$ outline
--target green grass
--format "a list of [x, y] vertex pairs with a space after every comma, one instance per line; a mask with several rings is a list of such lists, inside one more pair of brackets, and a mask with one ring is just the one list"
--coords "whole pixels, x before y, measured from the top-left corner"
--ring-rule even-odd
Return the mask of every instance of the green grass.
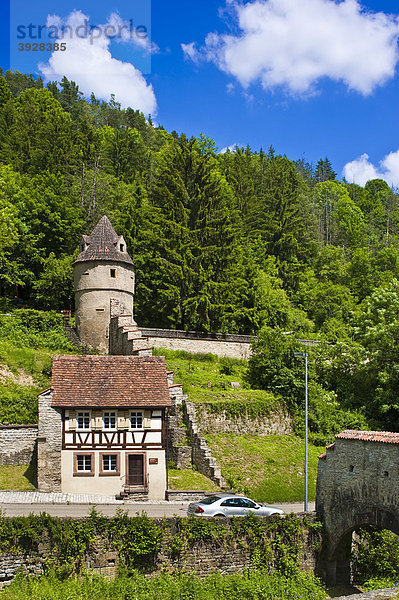
[[[174, 371], [174, 382], [183, 384], [184, 393], [189, 394], [189, 400], [198, 404], [206, 404], [215, 412], [225, 411], [232, 416], [246, 412], [255, 416], [262, 414], [268, 414], [279, 407], [281, 400], [267, 391], [251, 389], [246, 379], [248, 363], [244, 360], [229, 358], [221, 358], [212, 354], [193, 354], [183, 351], [174, 351], [162, 348], [154, 348], [153, 354], [165, 356], [168, 369]], [[239, 383], [240, 388], [232, 388], [231, 382]]]
[[10, 466], [0, 466], [0, 490], [6, 490], [27, 491], [35, 489], [33, 482], [34, 482], [34, 473], [32, 468], [27, 465]]
[[207, 389], [214, 386], [218, 389], [231, 389], [231, 381], [239, 382], [241, 386], [250, 387], [245, 382], [245, 376], [247, 369], [247, 361], [237, 359], [221, 358], [216, 355], [210, 354], [193, 354], [183, 351], [174, 351], [163, 348], [154, 348], [153, 354], [165, 356], [167, 365], [169, 369], [174, 371], [174, 376], [175, 382], [182, 382], [188, 391], [192, 388]]
[[169, 484], [169, 488], [173, 490], [191, 490], [216, 491], [220, 489], [208, 478], [202, 474], [194, 470], [188, 469], [176, 470], [178, 469], [169, 469], [168, 474]]
[[[208, 434], [206, 439], [214, 455], [221, 465], [223, 475], [234, 490], [242, 492], [261, 502], [289, 502], [302, 500], [304, 496], [304, 441], [296, 436], [259, 436], [228, 434]], [[324, 449], [309, 445], [309, 499], [314, 500], [316, 489], [317, 457]]]
[[50, 378], [53, 352], [49, 350], [15, 347], [10, 343], [0, 340], [0, 373], [5, 372], [5, 366], [11, 373], [9, 377], [4, 376], [0, 382], [0, 422], [6, 422], [15, 424], [22, 423], [37, 423], [38, 416], [37, 411], [37, 395], [50, 385]]
[[51, 373], [52, 359], [55, 351], [44, 349], [36, 349], [25, 347], [18, 347], [0, 339], [0, 365], [5, 364], [16, 376], [22, 370], [26, 373], [32, 376], [37, 384], [44, 385], [49, 382], [49, 377]]
[[[277, 502], [302, 501], [304, 494], [304, 441], [296, 436], [260, 436], [225, 434], [206, 434], [206, 426], [203, 426], [203, 433], [214, 455], [221, 465], [223, 475], [231, 488], [249, 495], [260, 501]], [[168, 368], [174, 371], [174, 382], [183, 384], [184, 393], [188, 394], [189, 400], [197, 404], [200, 412], [200, 405], [205, 406], [216, 414], [224, 412], [227, 418], [233, 419], [238, 416], [261, 417], [277, 411], [281, 406], [281, 399], [267, 391], [250, 389], [246, 380], [247, 362], [242, 360], [220, 358], [214, 355], [201, 355], [156, 348], [156, 354], [165, 355]], [[315, 495], [317, 464], [317, 456], [325, 449], [309, 444], [309, 499], [314, 499]], [[231, 381], [240, 383], [240, 388], [231, 388]], [[193, 487], [188, 483], [181, 483], [180, 489]]]
[[120, 576], [110, 581], [100, 576], [89, 574], [80, 579], [59, 580], [54, 575], [38, 578], [20, 576], [7, 588], [0, 592], [0, 598], [4, 600], [163, 600], [295, 600], [321, 600], [325, 598], [325, 592], [319, 581], [309, 574], [298, 573], [290, 578], [276, 573], [255, 572], [245, 575], [224, 575], [216, 574], [201, 578], [186, 573], [170, 574], [165, 572], [152, 577], [136, 574], [130, 577]]
[[49, 387], [51, 379], [52, 358], [55, 353], [67, 354], [80, 352], [67, 339], [62, 323], [62, 316], [54, 312], [48, 312], [23, 309], [14, 311], [14, 316], [0, 315], [0, 422], [17, 424], [26, 423], [36, 424], [38, 419], [37, 402], [37, 394]]

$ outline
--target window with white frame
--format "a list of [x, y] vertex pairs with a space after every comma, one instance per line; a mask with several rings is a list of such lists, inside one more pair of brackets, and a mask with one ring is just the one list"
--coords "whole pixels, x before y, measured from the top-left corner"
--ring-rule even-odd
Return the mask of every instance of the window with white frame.
[[103, 414], [103, 428], [107, 430], [115, 430], [117, 427], [117, 413], [114, 411], [105, 411]]
[[91, 416], [89, 411], [79, 411], [76, 416], [77, 430], [89, 430], [90, 428], [90, 424]]
[[92, 471], [93, 463], [92, 458], [93, 460], [92, 454], [80, 454], [76, 455], [76, 472], [81, 473], [91, 473]]
[[102, 457], [102, 470], [105, 472], [116, 472], [117, 470], [118, 465], [117, 456], [116, 454], [103, 454]]
[[143, 427], [143, 412], [141, 411], [132, 411], [130, 414], [130, 425], [131, 429], [142, 429]]

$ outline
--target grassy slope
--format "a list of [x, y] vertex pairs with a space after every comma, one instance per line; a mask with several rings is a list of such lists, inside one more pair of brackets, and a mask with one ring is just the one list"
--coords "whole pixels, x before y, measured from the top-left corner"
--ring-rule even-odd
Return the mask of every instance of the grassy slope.
[[[228, 412], [234, 413], [234, 409], [229, 410], [228, 405], [237, 405], [238, 412], [244, 405], [250, 412], [267, 414], [278, 408], [279, 402], [276, 397], [265, 391], [251, 389], [245, 379], [247, 367], [247, 361], [235, 359], [221, 359], [211, 354], [190, 354], [184, 351], [173, 351], [156, 347], [152, 353], [165, 356], [168, 369], [174, 371], [174, 383], [184, 383], [184, 393], [188, 394], [191, 402], [208, 404], [215, 410], [228, 408]], [[235, 389], [231, 385], [232, 381], [238, 383], [240, 387]]]
[[[51, 363], [54, 352], [46, 349], [22, 348], [14, 346], [0, 339], [0, 370], [6, 373], [0, 383], [0, 422], [17, 423], [37, 423], [37, 394], [48, 387], [50, 383]], [[26, 383], [22, 384], [25, 379]]]
[[[224, 434], [207, 435], [207, 440], [214, 454], [222, 466], [222, 472], [230, 486], [234, 489], [248, 495], [261, 502], [284, 502], [297, 501], [304, 498], [304, 441], [296, 436], [279, 436], [275, 435], [263, 436]], [[316, 491], [317, 457], [324, 449], [309, 445], [309, 499], [314, 500]]]
[[[304, 495], [304, 441], [297, 436], [265, 436], [226, 434], [205, 434], [206, 440], [222, 467], [222, 473], [233, 490], [246, 493], [259, 501], [277, 502], [302, 500]], [[245, 411], [257, 417], [272, 412], [279, 406], [279, 400], [270, 393], [260, 390], [251, 390], [245, 380], [245, 374], [247, 365], [246, 361], [219, 359], [213, 355], [190, 355], [184, 352], [176, 352], [157, 348], [156, 353], [165, 355], [168, 368], [174, 371], [174, 381], [183, 383], [185, 392], [194, 403], [206, 403], [213, 411], [223, 410], [232, 417]], [[324, 449], [309, 444], [309, 499], [314, 499], [316, 482], [317, 457]], [[240, 383], [240, 388], [234, 390], [231, 386], [232, 381]]]
[[17, 311], [14, 316], [10, 315], [0, 315], [0, 423], [37, 423], [37, 394], [50, 385], [51, 377], [52, 358], [54, 354], [66, 354], [79, 352], [68, 340], [62, 327], [62, 319], [61, 315], [36, 311]]
[[0, 490], [10, 490], [27, 491], [35, 489], [33, 482], [35, 481], [35, 474], [33, 471], [32, 467], [26, 465], [10, 466], [0, 466]]
[[169, 469], [169, 488], [176, 490], [200, 490], [213, 492], [220, 489], [208, 478], [195, 470], [187, 469], [180, 470], [174, 469]]

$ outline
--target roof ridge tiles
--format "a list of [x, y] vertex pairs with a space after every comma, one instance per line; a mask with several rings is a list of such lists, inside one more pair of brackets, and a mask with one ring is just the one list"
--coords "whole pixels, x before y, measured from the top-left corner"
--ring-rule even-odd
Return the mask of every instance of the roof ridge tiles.
[[383, 431], [375, 431], [353, 430], [345, 430], [334, 436], [338, 439], [354, 440], [376, 442], [386, 443], [399, 444], [399, 433], [395, 432]]

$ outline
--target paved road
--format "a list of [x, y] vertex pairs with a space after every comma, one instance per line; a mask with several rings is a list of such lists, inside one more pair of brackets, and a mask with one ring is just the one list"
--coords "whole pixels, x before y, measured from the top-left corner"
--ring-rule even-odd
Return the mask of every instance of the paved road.
[[[0, 507], [4, 516], [23, 516], [31, 513], [35, 514], [46, 513], [53, 516], [66, 517], [70, 517], [74, 518], [88, 516], [94, 504], [58, 504], [34, 503], [30, 504], [24, 503], [1, 503]], [[148, 502], [144, 503], [99, 504], [95, 505], [97, 511], [106, 516], [110, 516], [115, 515], [116, 511], [121, 509], [125, 512], [132, 516], [144, 512], [150, 517], [154, 518], [171, 517], [175, 515], [180, 516], [185, 516], [186, 514], [188, 503], [171, 503], [167, 502], [157, 503], [151, 503]], [[279, 504], [278, 506], [284, 509], [286, 513], [294, 512], [299, 513], [303, 511], [303, 503], [294, 503], [292, 504]], [[309, 503], [309, 510], [314, 510], [314, 503]]]

